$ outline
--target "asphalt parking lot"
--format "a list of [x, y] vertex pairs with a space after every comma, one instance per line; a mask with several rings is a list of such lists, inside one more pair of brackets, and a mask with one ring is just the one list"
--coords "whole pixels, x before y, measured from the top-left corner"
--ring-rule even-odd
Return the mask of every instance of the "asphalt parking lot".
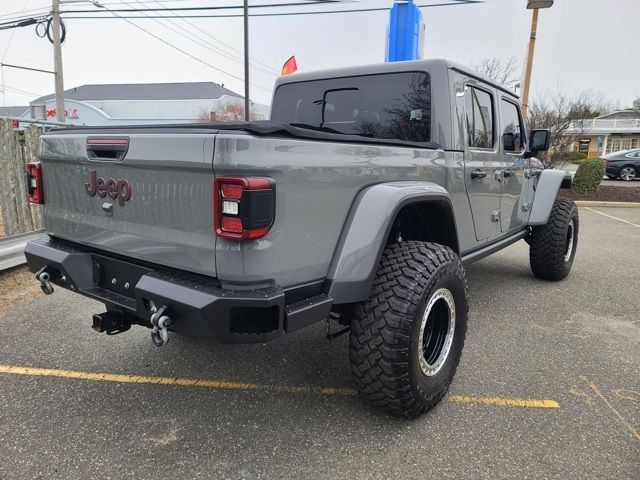
[[422, 418], [408, 422], [371, 409], [352, 393], [345, 336], [327, 343], [321, 324], [265, 345], [217, 346], [173, 335], [166, 348], [153, 347], [147, 329], [137, 328], [112, 338], [90, 330], [91, 314], [101, 311], [101, 305], [59, 289], [50, 297], [38, 296], [0, 315], [0, 370], [0, 478], [92, 478], [321, 479], [454, 478], [477, 479], [640, 479], [640, 209], [581, 208], [580, 243], [572, 274], [561, 284], [535, 280], [529, 270], [527, 244], [521, 242], [468, 268], [471, 302], [469, 328], [462, 360], [449, 395], [439, 406]]

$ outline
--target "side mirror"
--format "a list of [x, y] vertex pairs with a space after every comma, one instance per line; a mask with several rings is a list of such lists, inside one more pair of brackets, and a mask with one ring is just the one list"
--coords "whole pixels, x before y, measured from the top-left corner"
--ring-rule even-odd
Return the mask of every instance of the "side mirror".
[[514, 133], [504, 133], [503, 136], [503, 147], [504, 151], [510, 152], [514, 152], [516, 149]]
[[541, 130], [532, 130], [530, 133], [530, 144], [529, 149], [532, 156], [540, 152], [547, 151], [549, 148], [551, 137], [549, 130], [539, 129]]

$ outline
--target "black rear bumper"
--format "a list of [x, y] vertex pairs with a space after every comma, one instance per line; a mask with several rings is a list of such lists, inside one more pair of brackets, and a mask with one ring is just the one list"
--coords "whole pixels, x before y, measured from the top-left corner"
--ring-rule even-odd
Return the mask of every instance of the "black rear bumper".
[[616, 177], [618, 176], [620, 172], [620, 168], [619, 166], [607, 165], [605, 170], [605, 174], [608, 176]]
[[165, 306], [173, 321], [170, 330], [191, 336], [224, 343], [261, 343], [327, 318], [333, 301], [314, 287], [306, 286], [300, 289], [284, 290], [279, 286], [248, 290], [234, 290], [224, 289], [212, 279], [185, 272], [172, 271], [155, 266], [142, 265], [44, 235], [26, 244], [25, 253], [29, 269], [33, 272], [46, 268], [52, 283], [104, 303], [108, 310], [121, 312], [132, 323], [151, 327], [152, 308]]

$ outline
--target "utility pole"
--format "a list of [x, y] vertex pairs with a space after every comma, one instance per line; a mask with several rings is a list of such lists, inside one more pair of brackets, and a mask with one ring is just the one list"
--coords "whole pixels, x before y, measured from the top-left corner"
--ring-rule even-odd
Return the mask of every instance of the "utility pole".
[[525, 76], [522, 94], [522, 106], [523, 116], [527, 118], [529, 92], [531, 77], [537, 31], [537, 27], [539, 8], [533, 9], [530, 38], [528, 48]]
[[54, 55], [55, 87], [56, 109], [56, 116], [57, 122], [64, 123], [65, 121], [65, 111], [63, 73], [62, 60], [61, 45], [60, 6], [60, 0], [52, 0], [52, 31]]
[[249, 21], [248, 0], [244, 0], [244, 78], [245, 86], [244, 93], [245, 113], [244, 117], [245, 121], [250, 121], [250, 102], [249, 79], [249, 30], [248, 32], [249, 25]]
[[527, 9], [533, 9], [530, 36], [526, 65], [525, 77], [522, 92], [522, 107], [523, 115], [526, 119], [528, 111], [528, 103], [532, 69], [537, 32], [537, 28], [539, 9], [543, 9], [552, 7], [554, 3], [554, 0], [527, 0]]

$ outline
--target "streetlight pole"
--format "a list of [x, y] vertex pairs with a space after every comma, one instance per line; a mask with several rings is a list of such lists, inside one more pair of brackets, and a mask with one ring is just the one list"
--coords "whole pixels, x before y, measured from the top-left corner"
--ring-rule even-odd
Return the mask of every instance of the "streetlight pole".
[[530, 37], [527, 56], [525, 76], [522, 93], [522, 106], [523, 116], [527, 118], [530, 85], [533, 62], [537, 32], [537, 28], [539, 9], [544, 8], [548, 8], [552, 6], [554, 2], [553, 0], [528, 0], [527, 9], [533, 9], [531, 26]]
[[56, 120], [61, 123], [65, 122], [64, 92], [63, 79], [63, 73], [61, 47], [61, 40], [60, 36], [61, 32], [60, 19], [60, 0], [52, 0], [52, 29], [54, 56], [55, 86], [56, 112]]
[[249, 23], [248, 0], [244, 0], [244, 80], [245, 84], [244, 93], [245, 113], [244, 117], [245, 121], [250, 121], [250, 102], [249, 79], [249, 30], [248, 32]]

